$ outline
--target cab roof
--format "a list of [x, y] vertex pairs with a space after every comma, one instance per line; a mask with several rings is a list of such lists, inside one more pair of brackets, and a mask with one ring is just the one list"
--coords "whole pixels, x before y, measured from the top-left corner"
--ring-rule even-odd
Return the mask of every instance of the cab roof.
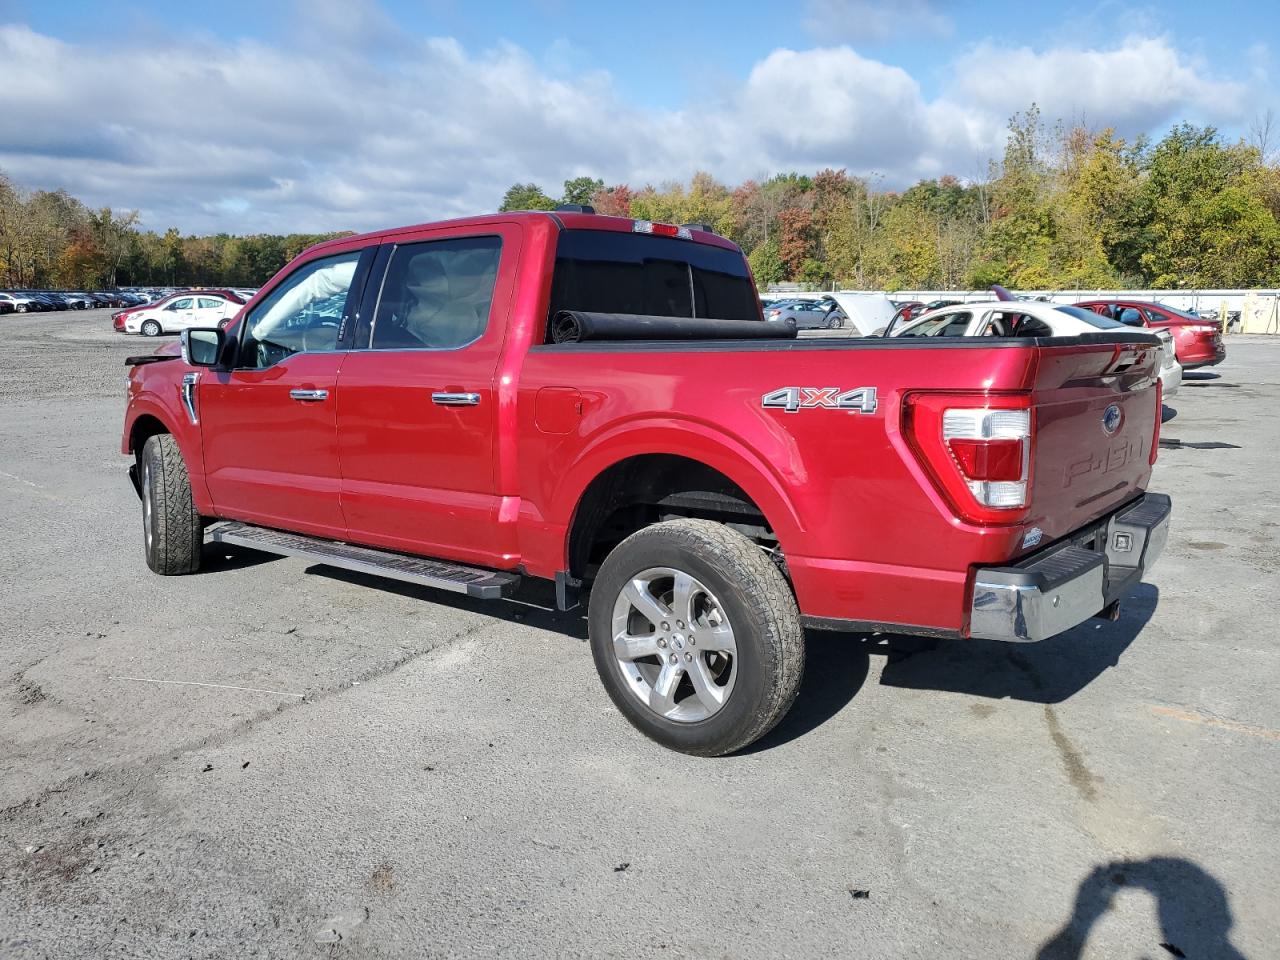
[[[354, 243], [386, 240], [407, 232], [439, 227], [477, 227], [533, 221], [551, 222], [560, 230], [591, 230], [630, 233], [636, 232], [636, 224], [646, 222], [642, 220], [591, 213], [564, 211], [512, 211], [388, 228], [357, 235], [336, 238], [311, 246], [306, 252], [310, 253], [334, 247], [348, 247]], [[690, 226], [691, 241], [740, 252], [740, 248], [728, 238]]]

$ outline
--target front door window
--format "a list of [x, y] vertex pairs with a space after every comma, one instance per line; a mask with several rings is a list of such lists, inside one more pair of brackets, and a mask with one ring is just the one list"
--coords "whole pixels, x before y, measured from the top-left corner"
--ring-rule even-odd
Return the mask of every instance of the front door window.
[[254, 308], [244, 323], [244, 339], [241, 347], [239, 367], [268, 368], [295, 353], [333, 351], [337, 346], [343, 313], [361, 251], [351, 252], [313, 261], [300, 268]]

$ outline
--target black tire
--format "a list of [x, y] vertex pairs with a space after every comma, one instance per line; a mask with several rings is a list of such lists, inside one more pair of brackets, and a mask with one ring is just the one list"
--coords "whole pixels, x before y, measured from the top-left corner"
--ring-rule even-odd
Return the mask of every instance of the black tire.
[[162, 331], [162, 328], [158, 321], [148, 319], [142, 323], [140, 331], [145, 337], [154, 337], [159, 336]]
[[200, 564], [203, 540], [203, 522], [194, 505], [188, 472], [177, 443], [171, 435], [161, 434], [149, 438], [144, 445], [140, 462], [140, 482], [143, 498], [144, 547], [147, 565], [153, 572], [163, 575], [177, 575], [195, 572]]
[[829, 319], [827, 325], [829, 329], [840, 329], [843, 325], [843, 318], [840, 316], [834, 316]]
[[[628, 537], [607, 556], [592, 587], [589, 605], [589, 633], [593, 657], [601, 680], [617, 708], [642, 733], [670, 749], [701, 756], [721, 756], [742, 749], [770, 731], [786, 714], [797, 696], [804, 669], [804, 636], [792, 589], [776, 565], [750, 539], [718, 522], [696, 519], [680, 519], [652, 525]], [[669, 568], [688, 573], [717, 597], [735, 637], [735, 680], [721, 707], [707, 718], [689, 722], [669, 719], [653, 709], [634, 691], [614, 651], [613, 620], [615, 603], [631, 580], [650, 568]]]

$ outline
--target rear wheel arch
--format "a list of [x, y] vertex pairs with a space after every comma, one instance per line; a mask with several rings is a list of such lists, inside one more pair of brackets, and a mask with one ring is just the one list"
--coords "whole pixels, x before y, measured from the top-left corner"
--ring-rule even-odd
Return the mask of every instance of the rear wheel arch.
[[616, 460], [595, 474], [578, 495], [568, 526], [564, 558], [571, 578], [589, 581], [610, 551], [632, 534], [648, 526], [677, 518], [693, 518], [717, 521], [739, 531], [769, 551], [780, 554], [780, 541], [791, 533], [789, 513], [782, 521], [781, 531], [774, 520], [782, 511], [766, 497], [755, 496], [730, 473], [700, 459], [674, 454], [657, 452], [632, 455]]

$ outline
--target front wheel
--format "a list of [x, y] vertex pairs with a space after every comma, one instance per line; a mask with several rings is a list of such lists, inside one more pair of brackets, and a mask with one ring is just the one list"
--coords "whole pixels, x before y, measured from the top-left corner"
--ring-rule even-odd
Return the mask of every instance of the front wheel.
[[189, 475], [178, 445], [171, 435], [161, 434], [150, 437], [145, 443], [140, 460], [145, 553], [147, 565], [153, 572], [164, 575], [177, 575], [195, 572], [199, 568], [203, 541], [203, 521], [194, 505]]
[[638, 730], [668, 748], [695, 755], [720, 756], [743, 748], [771, 730], [789, 710], [797, 694], [804, 669], [804, 638], [792, 589], [775, 564], [749, 539], [724, 525], [707, 520], [681, 519], [649, 526], [623, 541], [606, 557], [590, 593], [589, 630], [595, 666], [614, 704]]
[[141, 333], [147, 337], [157, 337], [162, 331], [160, 324], [154, 320], [146, 320], [141, 327]]

